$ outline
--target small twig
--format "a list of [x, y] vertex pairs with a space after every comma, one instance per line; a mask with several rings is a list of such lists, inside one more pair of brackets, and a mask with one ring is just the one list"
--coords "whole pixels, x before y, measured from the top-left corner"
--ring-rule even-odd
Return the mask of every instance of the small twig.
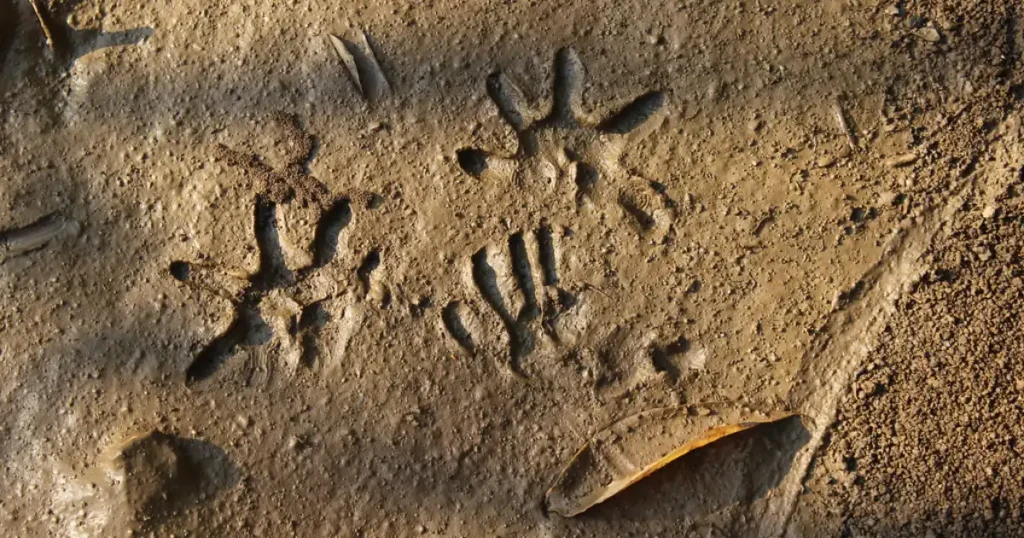
[[600, 294], [606, 298], [612, 300], [610, 296], [599, 288], [593, 285], [588, 283], [584, 283], [583, 286], [586, 289], [592, 290]]
[[0, 232], [0, 264], [2, 264], [5, 260], [43, 247], [66, 232], [76, 235], [80, 232], [80, 226], [77, 221], [66, 218], [58, 214], [52, 214], [24, 227]]
[[888, 168], [898, 168], [908, 166], [914, 163], [918, 160], [918, 155], [913, 152], [908, 153], [886, 159], [884, 163]]
[[850, 126], [843, 108], [838, 98], [833, 101], [833, 114], [840, 129], [847, 138], [850, 148], [855, 151], [858, 150], [857, 139]]
[[770, 207], [768, 211], [761, 218], [752, 231], [752, 235], [758, 236], [762, 232], [766, 225], [774, 220], [775, 216], [775, 207]]
[[50, 27], [48, 20], [49, 13], [39, 4], [39, 0], [29, 0], [37, 19], [46, 39], [47, 46], [53, 51], [56, 52], [56, 42], [55, 37]]

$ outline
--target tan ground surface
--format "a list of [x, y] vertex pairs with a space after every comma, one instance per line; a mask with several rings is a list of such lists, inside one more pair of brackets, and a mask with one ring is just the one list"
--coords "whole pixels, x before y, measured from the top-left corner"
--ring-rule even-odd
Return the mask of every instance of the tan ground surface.
[[[29, 0], [0, 0], [0, 458], [0, 527], [10, 536], [171, 536], [677, 536], [1022, 535], [1020, 310], [1022, 33], [1019, 4], [1010, 0], [862, 1], [327, 2], [323, 0], [149, 3], [101, 0], [36, 1], [50, 28], [50, 48]], [[747, 431], [692, 453], [579, 517], [547, 513], [543, 495], [579, 447], [615, 419], [658, 407], [711, 405], [801, 416]]]

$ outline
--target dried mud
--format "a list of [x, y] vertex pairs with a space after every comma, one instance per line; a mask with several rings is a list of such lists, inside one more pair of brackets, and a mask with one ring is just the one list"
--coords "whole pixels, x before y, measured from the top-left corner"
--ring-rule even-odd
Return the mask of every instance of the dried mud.
[[[1021, 505], [1018, 329], [1022, 79], [1020, 6], [1010, 1], [738, 1], [328, 3], [321, 0], [145, 3], [101, 0], [39, 1], [50, 40], [28, 2], [0, 0], [0, 459], [0, 528], [16, 536], [208, 535], [213, 536], [679, 536], [1020, 535]], [[745, 430], [688, 454], [576, 519], [545, 511], [543, 496], [579, 447], [615, 420], [655, 408], [721, 403], [802, 417]]]

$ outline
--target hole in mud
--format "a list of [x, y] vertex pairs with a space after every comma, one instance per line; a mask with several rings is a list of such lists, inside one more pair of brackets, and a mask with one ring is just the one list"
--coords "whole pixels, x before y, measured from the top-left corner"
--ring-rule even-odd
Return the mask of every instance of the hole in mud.
[[487, 155], [484, 151], [472, 148], [457, 150], [457, 159], [460, 166], [465, 172], [474, 177], [480, 177], [487, 168]]
[[378, 268], [380, 264], [380, 255], [378, 250], [374, 249], [366, 256], [357, 271], [357, 275], [363, 287], [364, 294], [369, 294], [371, 289], [371, 273]]
[[953, 270], [946, 268], [937, 268], [926, 274], [922, 279], [923, 284], [951, 283], [956, 281], [958, 277], [957, 273]]
[[189, 263], [182, 261], [176, 261], [171, 263], [169, 269], [172, 277], [181, 282], [187, 282], [190, 276], [191, 268]]
[[460, 303], [456, 302], [451, 302], [442, 310], [442, 320], [447, 331], [456, 341], [461, 347], [471, 352], [475, 350], [475, 344], [470, 333], [463, 323], [459, 314]]
[[599, 179], [599, 174], [596, 169], [585, 163], [581, 162], [576, 162], [576, 185], [577, 189], [576, 200], [578, 206], [582, 204], [584, 197], [591, 196], [597, 186]]
[[536, 298], [536, 291], [530, 262], [522, 232], [517, 232], [509, 237], [509, 249], [512, 261], [512, 270], [516, 281], [525, 299], [524, 306], [519, 314], [519, 318], [531, 319], [536, 317], [539, 313], [539, 309]]
[[323, 215], [318, 224], [313, 243], [314, 266], [321, 267], [331, 262], [335, 257], [337, 253], [338, 237], [342, 230], [347, 227], [351, 220], [352, 215], [349, 200], [343, 199], [338, 201]]
[[272, 288], [281, 286], [291, 281], [293, 276], [287, 267], [280, 241], [276, 218], [276, 205], [266, 200], [258, 200], [254, 212], [255, 236], [259, 253], [260, 269], [253, 281], [265, 288]]
[[499, 72], [495, 72], [487, 77], [486, 85], [488, 95], [498, 108], [500, 113], [507, 123], [517, 131], [522, 131], [525, 126], [525, 120], [520, 109], [520, 102], [522, 97], [518, 89]]
[[413, 317], [420, 317], [424, 314], [426, 310], [433, 307], [433, 299], [427, 296], [423, 296], [415, 303], [410, 303], [408, 306], [410, 315]]
[[1012, 98], [1017, 101], [1024, 100], [1024, 85], [1019, 84], [1010, 87], [1009, 92]]
[[253, 331], [253, 327], [256, 322], [252, 313], [240, 312], [229, 328], [221, 335], [208, 344], [195, 358], [186, 371], [186, 384], [191, 385], [202, 381], [212, 376], [227, 359], [234, 354], [238, 346], [250, 340]]
[[543, 279], [544, 285], [550, 286], [557, 285], [558, 281], [555, 252], [554, 240], [550, 226], [542, 226], [537, 232], [537, 236], [539, 252], [539, 259], [543, 274]]
[[378, 194], [372, 193], [367, 201], [366, 206], [367, 209], [373, 210], [377, 209], [382, 206], [384, 202], [384, 198]]
[[563, 289], [558, 289], [557, 293], [558, 297], [558, 300], [561, 311], [565, 311], [574, 307], [578, 302], [577, 296]]
[[869, 285], [863, 280], [858, 280], [851, 288], [839, 293], [834, 301], [834, 307], [838, 309], [843, 309], [847, 307], [855, 301], [861, 298]]
[[680, 338], [664, 347], [656, 347], [651, 354], [651, 360], [656, 371], [666, 373], [673, 379], [677, 379], [682, 371], [676, 363], [676, 358], [690, 350], [690, 343], [685, 337]]
[[510, 316], [504, 304], [497, 281], [495, 270], [489, 265], [486, 249], [481, 249], [471, 257], [472, 267], [472, 278], [481, 295], [485, 301], [502, 319], [506, 324], [511, 322]]
[[302, 346], [302, 363], [307, 367], [313, 367], [317, 362], [320, 351], [318, 343], [318, 339], [321, 329], [329, 323], [331, 317], [321, 303], [315, 303], [304, 307], [297, 321], [297, 332], [301, 334]]
[[554, 73], [553, 100], [549, 122], [559, 124], [575, 124], [576, 120], [574, 113], [574, 109], [581, 99], [585, 74], [585, 69], [576, 51], [569, 46], [556, 52]]

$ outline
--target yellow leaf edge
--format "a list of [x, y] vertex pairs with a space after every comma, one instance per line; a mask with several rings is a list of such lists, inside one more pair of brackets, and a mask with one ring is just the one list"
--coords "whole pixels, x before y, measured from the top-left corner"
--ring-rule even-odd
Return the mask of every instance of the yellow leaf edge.
[[[684, 443], [674, 450], [647, 466], [628, 478], [611, 482], [597, 499], [584, 503], [576, 510], [564, 513], [556, 509], [550, 510], [565, 517], [574, 517], [605, 501], [646, 477], [686, 454], [737, 433], [765, 424], [775, 423], [799, 415], [792, 412], [771, 413], [767, 419], [719, 426], [709, 429], [697, 437]], [[549, 506], [550, 495], [563, 481], [577, 459], [592, 445], [599, 434], [622, 422], [642, 414], [659, 410], [650, 410], [625, 417], [601, 429], [577, 451], [565, 466], [554, 483], [545, 494], [544, 506]], [[690, 406], [682, 406], [676, 409], [686, 411]]]

